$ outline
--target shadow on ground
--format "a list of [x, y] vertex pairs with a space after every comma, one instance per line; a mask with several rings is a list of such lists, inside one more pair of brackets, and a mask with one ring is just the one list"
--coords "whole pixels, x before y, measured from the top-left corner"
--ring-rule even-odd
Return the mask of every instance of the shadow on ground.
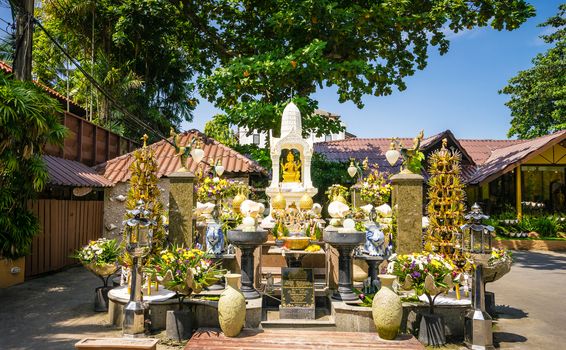
[[566, 256], [550, 255], [545, 253], [533, 252], [517, 251], [513, 251], [513, 258], [514, 264], [521, 265], [521, 267], [526, 268], [538, 270], [566, 270]]
[[497, 318], [500, 319], [518, 319], [527, 318], [529, 314], [525, 312], [521, 309], [515, 308], [508, 305], [497, 305], [496, 308]]
[[527, 338], [521, 335], [515, 334], [516, 333], [502, 332], [495, 332], [493, 333], [494, 345], [497, 347], [501, 347], [502, 343], [523, 343], [527, 341]]

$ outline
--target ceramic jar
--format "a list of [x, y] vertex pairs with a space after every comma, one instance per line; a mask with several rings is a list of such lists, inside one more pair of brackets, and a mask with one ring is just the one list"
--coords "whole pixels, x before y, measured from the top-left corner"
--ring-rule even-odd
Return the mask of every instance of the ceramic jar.
[[387, 340], [394, 340], [398, 333], [401, 323], [403, 311], [400, 297], [393, 290], [393, 283], [396, 279], [396, 276], [392, 275], [383, 274], [378, 276], [381, 282], [381, 288], [374, 297], [372, 307], [372, 313], [375, 326], [380, 337]]
[[226, 288], [221, 295], [218, 304], [218, 313], [220, 326], [225, 336], [232, 337], [239, 335], [245, 323], [246, 309], [246, 302], [244, 297], [237, 286], [241, 276], [240, 274], [226, 274], [225, 276], [226, 284]]

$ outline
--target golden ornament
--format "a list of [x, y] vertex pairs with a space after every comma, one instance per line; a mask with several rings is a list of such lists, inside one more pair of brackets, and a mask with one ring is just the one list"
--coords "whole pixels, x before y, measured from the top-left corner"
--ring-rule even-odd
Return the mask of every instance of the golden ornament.
[[312, 198], [307, 194], [305, 194], [300, 198], [299, 205], [300, 209], [305, 210], [310, 210], [313, 206], [314, 202]]
[[284, 196], [280, 193], [278, 193], [272, 200], [272, 205], [273, 209], [279, 209], [284, 210], [286, 207], [286, 200]]

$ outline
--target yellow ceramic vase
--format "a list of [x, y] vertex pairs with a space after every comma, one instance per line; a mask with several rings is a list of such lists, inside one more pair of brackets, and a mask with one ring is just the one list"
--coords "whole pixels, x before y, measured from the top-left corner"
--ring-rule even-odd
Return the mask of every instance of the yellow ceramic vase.
[[403, 311], [400, 297], [392, 289], [393, 283], [396, 279], [396, 276], [392, 275], [379, 275], [382, 287], [374, 297], [372, 305], [372, 314], [375, 325], [380, 338], [388, 340], [396, 339], [401, 323]]
[[243, 294], [239, 291], [238, 284], [241, 274], [225, 274], [226, 284], [226, 288], [221, 295], [218, 304], [218, 313], [220, 326], [225, 336], [231, 337], [235, 337], [239, 335], [245, 323], [246, 309], [246, 302]]

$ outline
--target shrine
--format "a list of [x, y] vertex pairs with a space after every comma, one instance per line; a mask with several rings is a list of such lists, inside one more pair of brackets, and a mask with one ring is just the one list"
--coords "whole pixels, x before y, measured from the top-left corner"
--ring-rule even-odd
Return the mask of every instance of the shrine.
[[313, 153], [313, 141], [302, 137], [302, 125], [301, 114], [297, 106], [291, 102], [284, 109], [281, 121], [280, 137], [274, 137], [271, 132], [271, 139], [270, 154], [273, 168], [271, 184], [266, 189], [266, 195], [272, 199], [280, 193], [285, 199], [288, 206], [294, 203], [297, 207], [301, 198], [305, 195], [311, 198], [317, 193], [317, 189], [313, 187], [311, 177], [311, 160]]

